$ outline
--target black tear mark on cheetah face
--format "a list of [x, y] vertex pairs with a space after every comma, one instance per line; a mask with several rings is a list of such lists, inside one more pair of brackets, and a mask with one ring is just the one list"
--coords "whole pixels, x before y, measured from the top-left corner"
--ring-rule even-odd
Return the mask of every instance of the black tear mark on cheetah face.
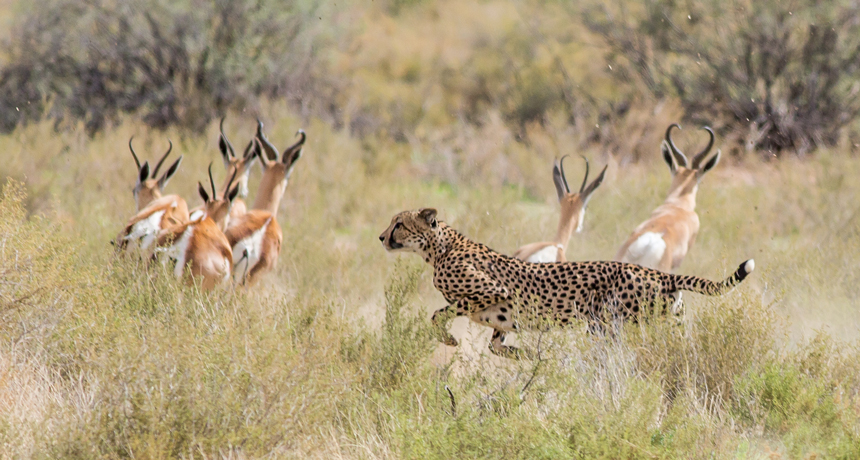
[[405, 211], [398, 214], [393, 217], [389, 226], [379, 237], [385, 249], [390, 252], [414, 252], [426, 257], [427, 251], [432, 245], [431, 240], [438, 227], [435, 209], [425, 208], [417, 211]]

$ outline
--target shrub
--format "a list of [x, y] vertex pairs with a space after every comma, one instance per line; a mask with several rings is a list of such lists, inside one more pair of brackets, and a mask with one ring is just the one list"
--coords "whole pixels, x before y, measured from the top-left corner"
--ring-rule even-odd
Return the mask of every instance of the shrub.
[[138, 114], [149, 126], [161, 128], [175, 124], [198, 130], [229, 108], [241, 110], [254, 105], [259, 95], [297, 97], [297, 92], [310, 89], [312, 82], [307, 58], [310, 52], [305, 32], [308, 15], [293, 2], [255, 1], [176, 2], [160, 0], [134, 1], [130, 0], [83, 2], [72, 0], [52, 0], [33, 5], [18, 16], [8, 51], [8, 62], [0, 73], [0, 130], [8, 132], [20, 123], [37, 120], [46, 114], [57, 122], [82, 120], [91, 135], [125, 113]]
[[728, 5], [724, 2], [711, 1], [680, 4], [674, 0], [648, 0], [639, 9], [622, 1], [585, 12], [587, 26], [602, 35], [609, 48], [608, 59], [617, 70], [611, 74], [621, 81], [637, 80], [642, 88], [659, 97], [674, 95], [681, 99], [688, 117], [697, 123], [725, 125], [721, 134], [732, 133], [745, 147], [776, 153], [792, 151], [802, 154], [821, 146], [832, 146], [837, 142], [841, 128], [852, 122], [860, 112], [860, 86], [856, 83], [860, 72], [860, 8], [856, 4], [833, 0], [818, 2], [802, 0], [792, 2], [744, 0]]

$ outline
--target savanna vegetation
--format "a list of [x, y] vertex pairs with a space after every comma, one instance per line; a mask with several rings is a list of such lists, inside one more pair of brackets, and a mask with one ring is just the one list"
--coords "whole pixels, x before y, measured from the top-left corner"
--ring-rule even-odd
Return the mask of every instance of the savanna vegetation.
[[[0, 152], [0, 457], [16, 458], [860, 458], [860, 216], [860, 162], [855, 154], [856, 59], [851, 61], [855, 5], [834, 1], [831, 9], [794, 4], [738, 2], [715, 29], [712, 2], [611, 3], [392, 1], [360, 5], [304, 2], [83, 2], [7, 3], [0, 18], [8, 29], [0, 74]], [[703, 230], [678, 272], [721, 280], [746, 258], [755, 257], [757, 270], [734, 291], [720, 299], [687, 294], [683, 323], [657, 318], [606, 337], [587, 334], [584, 327], [518, 334], [516, 341], [535, 356], [515, 362], [488, 353], [489, 330], [456, 319], [457, 350], [439, 344], [427, 318], [445, 302], [432, 286], [431, 271], [418, 257], [387, 255], [376, 238], [396, 212], [430, 205], [461, 232], [504, 253], [553, 234], [558, 207], [550, 173], [554, 157], [583, 154], [595, 165], [610, 164], [606, 179], [589, 204], [582, 233], [574, 235], [567, 253], [569, 260], [609, 260], [633, 228], [663, 199], [671, 177], [658, 152], [665, 127], [678, 120], [678, 146], [694, 150], [704, 142], [698, 125], [716, 127], [724, 160], [702, 180], [697, 202]], [[197, 205], [196, 183], [217, 158], [218, 116], [236, 146], [250, 140], [257, 116], [266, 122], [268, 138], [281, 147], [302, 127], [309, 136], [278, 215], [285, 234], [278, 267], [254, 289], [199, 290], [174, 280], [167, 269], [116, 256], [109, 242], [133, 213], [135, 169], [126, 144], [132, 134], [141, 159], [162, 154], [169, 137], [186, 160], [167, 188]], [[785, 67], [778, 73], [760, 48], [751, 48], [748, 76], [718, 58], [744, 50], [744, 40], [785, 48]], [[689, 72], [694, 46], [720, 51]], [[765, 35], [781, 29], [786, 41], [755, 41], [743, 31]], [[795, 88], [807, 65], [822, 77]], [[794, 103], [809, 90], [823, 103]], [[801, 115], [823, 120], [805, 132]], [[582, 170], [570, 161], [567, 173], [573, 184]], [[828, 23], [830, 40], [810, 39]], [[707, 90], [713, 106], [690, 95]], [[666, 10], [671, 29], [655, 27]], [[260, 177], [256, 167], [250, 185], [252, 198]], [[709, 86], [707, 75], [731, 75]], [[735, 103], [753, 93], [754, 107]], [[767, 27], [772, 13], [783, 29]], [[743, 10], [758, 7], [754, 21]]]

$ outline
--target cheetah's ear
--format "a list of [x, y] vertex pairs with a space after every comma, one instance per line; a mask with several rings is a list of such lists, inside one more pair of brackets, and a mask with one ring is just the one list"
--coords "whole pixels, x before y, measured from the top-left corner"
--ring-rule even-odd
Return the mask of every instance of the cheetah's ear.
[[425, 221], [431, 228], [436, 228], [437, 224], [436, 217], [437, 213], [436, 209], [430, 208], [424, 208], [419, 211], [419, 217]]

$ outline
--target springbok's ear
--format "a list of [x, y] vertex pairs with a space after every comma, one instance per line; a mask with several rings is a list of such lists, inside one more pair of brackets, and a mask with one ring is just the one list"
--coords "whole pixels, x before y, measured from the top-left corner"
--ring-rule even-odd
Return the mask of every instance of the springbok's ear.
[[265, 170], [270, 166], [271, 160], [268, 159], [263, 152], [262, 142], [257, 138], [253, 139], [254, 146], [252, 150], [254, 156], [256, 156], [260, 161], [262, 169]]
[[608, 165], [606, 165], [596, 179], [593, 181], [583, 190], [582, 195], [585, 201], [587, 202], [591, 195], [603, 182]]
[[721, 154], [721, 150], [718, 150], [715, 156], [704, 165], [701, 170], [701, 174], [704, 174], [717, 165], [720, 159]]
[[306, 133], [301, 129], [295, 134], [301, 138], [294, 144], [287, 148], [284, 152], [282, 157], [282, 161], [288, 168], [292, 168], [295, 162], [301, 157], [302, 151], [303, 146], [306, 140]]
[[146, 160], [139, 170], [138, 183], [141, 183], [147, 180], [149, 176], [149, 172], [150, 170], [148, 162]]
[[677, 170], [677, 165], [672, 154], [671, 149], [668, 143], [664, 140], [661, 144], [661, 153], [665, 162], [668, 164], [673, 175]]
[[228, 193], [227, 198], [230, 203], [232, 203], [238, 195], [239, 191], [239, 184], [236, 184]]
[[222, 134], [219, 137], [219, 150], [222, 156], [223, 161], [227, 164], [230, 158], [230, 152], [225, 138]]
[[208, 194], [203, 186], [199, 181], [198, 184], [198, 191], [201, 198], [203, 199], [204, 203], [208, 203], [209, 202], [209, 198]]
[[565, 194], [565, 190], [563, 180], [558, 161], [556, 160], [554, 163], [552, 176], [558, 199], [560, 201], [564, 198]]
[[162, 176], [158, 181], [159, 188], [163, 190], [172, 176], [176, 173], [182, 161], [183, 157], [184, 156], [180, 156], [168, 169]]
[[243, 157], [243, 161], [247, 162], [248, 165], [252, 164], [256, 157], [256, 152], [255, 150], [257, 145], [254, 139], [252, 139], [247, 146], [244, 151]]
[[436, 228], [437, 224], [436, 215], [437, 217], [437, 210], [432, 208], [424, 208], [419, 211], [419, 217], [427, 224], [432, 228]]

